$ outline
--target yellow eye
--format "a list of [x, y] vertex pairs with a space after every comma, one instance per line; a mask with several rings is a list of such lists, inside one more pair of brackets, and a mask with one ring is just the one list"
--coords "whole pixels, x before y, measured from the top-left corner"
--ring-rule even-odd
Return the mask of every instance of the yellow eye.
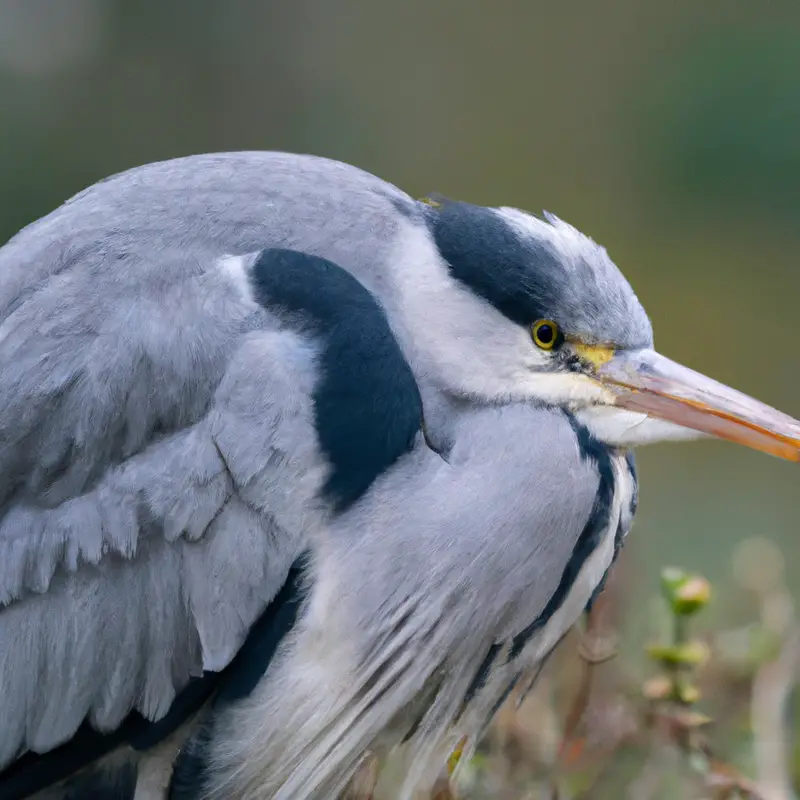
[[551, 350], [561, 341], [561, 334], [558, 324], [551, 320], [541, 320], [532, 325], [532, 337], [536, 345], [543, 350]]

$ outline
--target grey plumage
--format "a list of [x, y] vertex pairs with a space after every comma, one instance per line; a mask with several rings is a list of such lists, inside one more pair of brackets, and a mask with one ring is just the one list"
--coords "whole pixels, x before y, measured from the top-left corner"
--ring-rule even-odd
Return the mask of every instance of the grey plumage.
[[[282, 798], [304, 796], [312, 785], [321, 797], [334, 797], [349, 773], [335, 768], [355, 766], [362, 751], [390, 727], [389, 740], [397, 742], [422, 717], [408, 755], [409, 791], [417, 781], [432, 782], [459, 736], [483, 724], [485, 716], [520, 668], [534, 664], [561, 637], [545, 627], [530, 644], [525, 659], [502, 663], [459, 726], [454, 723], [470, 683], [492, 643], [501, 642], [507, 654], [513, 636], [536, 618], [558, 586], [562, 565], [566, 563], [590, 515], [598, 486], [597, 467], [584, 459], [569, 423], [559, 411], [532, 417], [523, 404], [460, 414], [448, 463], [421, 447], [377, 485], [351, 518], [346, 513], [330, 525], [330, 535], [320, 546], [315, 577], [319, 587], [296, 634], [300, 653], [278, 664], [273, 677], [262, 686], [252, 704], [228, 712], [223, 745], [216, 754], [218, 766], [239, 776], [248, 787], [265, 786]], [[623, 485], [609, 522], [610, 537], [574, 588], [564, 610], [577, 616], [586, 604], [595, 585], [609, 565], [622, 509], [630, 501], [630, 485]], [[581, 488], [558, 503], [532, 503], [527, 498], [554, 495], [554, 487], [573, 482]], [[324, 674], [311, 667], [318, 651], [335, 653]], [[560, 454], [539, 471], [536, 462], [545, 451]], [[323, 685], [327, 714], [317, 711], [319, 687]], [[256, 748], [276, 755], [276, 760], [254, 759]], [[337, 759], [322, 758], [329, 748], [337, 750]], [[407, 711], [409, 698], [426, 698]], [[537, 446], [532, 460], [530, 435]], [[353, 629], [369, 634], [354, 638]], [[506, 480], [495, 480], [501, 468]]]
[[[1, 488], [5, 511], [0, 529], [0, 596], [8, 606], [0, 615], [2, 674], [0, 764], [7, 763], [21, 747], [45, 751], [67, 739], [86, 714], [101, 731], [115, 728], [132, 707], [153, 719], [166, 712], [176, 689], [202, 669], [219, 669], [229, 661], [251, 623], [281, 585], [315, 514], [315, 496], [325, 470], [311, 436], [309, 398], [313, 378], [313, 347], [280, 329], [263, 310], [244, 300], [216, 262], [227, 253], [253, 250], [273, 237], [266, 220], [247, 222], [265, 211], [291, 159], [235, 156], [206, 159], [207, 172], [190, 162], [150, 170], [165, 190], [161, 209], [153, 207], [146, 171], [99, 185], [23, 231], [0, 252], [0, 348]], [[170, 200], [169, 193], [198, 192], [195, 210]], [[248, 165], [277, 173], [270, 190]]]
[[[309, 556], [299, 620], [262, 651], [256, 688], [208, 712], [205, 729], [185, 747], [189, 789], [173, 788], [173, 797], [328, 798], [343, 788], [367, 748], [383, 753], [410, 736], [407, 792], [429, 781], [460, 734], [476, 735], [516, 674], [543, 658], [586, 607], [630, 525], [636, 484], [625, 449], [633, 429], [656, 438], [686, 436], [684, 430], [625, 412], [621, 433], [596, 412], [609, 394], [585, 378], [584, 351], [538, 352], [527, 328], [541, 314], [584, 343], [646, 349], [653, 342], [648, 318], [605, 251], [560, 220], [459, 204], [433, 209], [354, 167], [307, 156], [243, 153], [194, 157], [142, 167], [92, 186], [17, 235], [0, 252], [0, 720], [0, 774], [73, 738], [84, 720], [101, 732], [116, 731], [133, 711], [158, 721], [192, 679], [229, 666], [303, 553]], [[364, 470], [351, 502], [339, 506], [329, 495], [335, 470]], [[286, 269], [268, 293], [259, 288], [257, 269]], [[336, 282], [310, 286], [297, 271], [313, 267]], [[370, 399], [374, 386], [394, 387], [384, 405]], [[386, 342], [381, 359], [369, 359], [369, 342]], [[488, 651], [501, 652], [475, 686]], [[366, 291], [346, 289], [352, 275]]]

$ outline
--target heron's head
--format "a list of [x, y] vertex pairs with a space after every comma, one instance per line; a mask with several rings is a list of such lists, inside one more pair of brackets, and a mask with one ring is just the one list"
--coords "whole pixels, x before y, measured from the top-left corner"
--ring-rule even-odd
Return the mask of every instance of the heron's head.
[[784, 458], [800, 461], [800, 422], [673, 361], [654, 351], [651, 322], [628, 282], [601, 247], [573, 227], [549, 214], [543, 220], [512, 208], [493, 209], [442, 200], [424, 210], [441, 262], [439, 270], [417, 279], [411, 304], [418, 304], [419, 317], [429, 329], [422, 337], [448, 389], [474, 401], [494, 403], [523, 400], [569, 409], [601, 439], [611, 445], [630, 446], [653, 441], [711, 435], [741, 443]]

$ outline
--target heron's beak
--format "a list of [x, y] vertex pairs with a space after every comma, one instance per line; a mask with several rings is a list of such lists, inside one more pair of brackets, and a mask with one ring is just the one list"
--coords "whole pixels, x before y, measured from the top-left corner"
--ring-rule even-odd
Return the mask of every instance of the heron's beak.
[[787, 460], [800, 461], [800, 422], [758, 401], [664, 357], [652, 350], [608, 352], [608, 358], [594, 358], [596, 377], [615, 395], [614, 406], [664, 419], [675, 424], [723, 439], [729, 440]]

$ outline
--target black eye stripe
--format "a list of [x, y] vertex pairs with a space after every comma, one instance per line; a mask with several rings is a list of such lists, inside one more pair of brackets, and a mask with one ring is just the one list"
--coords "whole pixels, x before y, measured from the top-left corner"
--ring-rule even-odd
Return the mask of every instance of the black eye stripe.
[[520, 325], [530, 325], [533, 320], [544, 319], [555, 311], [568, 288], [567, 275], [553, 246], [534, 237], [524, 237], [501, 215], [490, 209], [465, 203], [447, 202], [427, 216], [437, 248], [449, 267], [450, 274], [493, 305], [508, 318]]

